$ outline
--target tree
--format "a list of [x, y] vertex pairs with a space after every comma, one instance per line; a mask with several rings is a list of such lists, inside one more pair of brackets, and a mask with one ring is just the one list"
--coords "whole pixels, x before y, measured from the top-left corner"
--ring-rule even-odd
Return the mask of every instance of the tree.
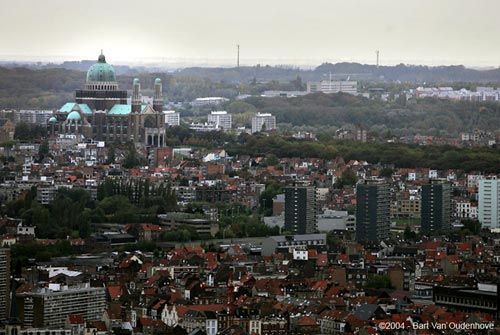
[[391, 178], [393, 173], [393, 170], [389, 168], [384, 168], [380, 170], [379, 176], [382, 177]]
[[393, 286], [390, 279], [387, 275], [374, 275], [367, 281], [366, 286], [367, 288], [384, 289], [391, 289], [394, 287]]
[[405, 228], [404, 233], [404, 239], [407, 240], [414, 240], [416, 238], [417, 234], [413, 231], [411, 229], [409, 225], [408, 224]]
[[350, 170], [344, 170], [342, 174], [336, 181], [334, 185], [334, 187], [341, 189], [342, 188], [347, 185], [355, 185], [357, 181], [357, 177], [354, 171]]
[[464, 225], [463, 230], [467, 230], [470, 231], [471, 234], [475, 235], [479, 234], [479, 233], [481, 229], [481, 225], [479, 221], [478, 220], [470, 219], [462, 219], [461, 223]]
[[133, 168], [139, 165], [140, 164], [140, 160], [137, 154], [137, 152], [134, 145], [130, 144], [128, 148], [127, 154], [125, 158], [122, 166], [128, 169]]
[[116, 157], [116, 150], [114, 145], [111, 145], [108, 150], [107, 158], [106, 163], [107, 164], [111, 164], [115, 163]]
[[281, 185], [277, 184], [276, 182], [272, 182], [267, 185], [265, 191], [262, 192], [259, 198], [260, 208], [261, 213], [265, 216], [267, 216], [272, 215], [273, 203], [273, 199], [276, 195], [281, 194], [283, 190]]

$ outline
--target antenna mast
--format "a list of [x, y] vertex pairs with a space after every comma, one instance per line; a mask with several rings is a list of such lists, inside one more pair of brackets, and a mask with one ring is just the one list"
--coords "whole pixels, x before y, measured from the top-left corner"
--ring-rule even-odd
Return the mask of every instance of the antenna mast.
[[376, 55], [376, 65], [378, 69], [379, 66], [379, 50], [377, 50], [375, 51]]
[[238, 43], [237, 48], [237, 66], [239, 69], [240, 63], [240, 46]]

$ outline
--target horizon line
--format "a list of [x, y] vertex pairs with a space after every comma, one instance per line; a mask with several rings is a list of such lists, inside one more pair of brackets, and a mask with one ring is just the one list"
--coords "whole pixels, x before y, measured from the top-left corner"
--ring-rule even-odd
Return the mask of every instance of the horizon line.
[[[198, 57], [135, 57], [121, 57], [111, 58], [110, 65], [129, 65], [158, 66], [179, 65], [183, 64], [188, 67], [209, 67], [213, 66], [220, 67], [237, 67], [235, 59], [224, 57], [217, 58], [215, 57], [208, 58]], [[307, 68], [316, 67], [326, 63], [334, 64], [345, 63], [355, 63], [370, 66], [378, 66], [373, 60], [350, 58], [323, 59], [319, 58], [247, 58], [245, 59], [240, 59], [240, 67], [250, 67], [259, 65], [264, 66], [268, 65], [273, 66], [295, 66], [299, 68], [304, 65]], [[467, 68], [500, 68], [497, 62], [488, 60], [468, 62], [470, 61], [448, 60], [443, 59], [435, 60], [413, 59], [388, 59], [379, 64], [380, 67], [389, 66], [396, 66], [401, 64], [411, 66], [427, 66], [431, 67], [448, 66], [463, 66]], [[65, 62], [72, 62], [95, 61], [94, 57], [90, 58], [85, 56], [40, 55], [4, 55], [0, 54], [0, 62], [5, 63], [13, 63], [28, 64], [32, 63], [55, 64], [62, 64]]]

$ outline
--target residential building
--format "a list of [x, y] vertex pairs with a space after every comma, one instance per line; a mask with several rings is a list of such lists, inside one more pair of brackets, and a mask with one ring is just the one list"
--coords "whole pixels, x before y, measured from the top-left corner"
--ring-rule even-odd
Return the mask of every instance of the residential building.
[[422, 211], [421, 216], [421, 231], [425, 233], [430, 233], [448, 230], [451, 226], [452, 211], [451, 208], [451, 184], [445, 179], [431, 179], [429, 184], [422, 185], [422, 198], [421, 207]]
[[477, 204], [470, 201], [468, 200], [462, 199], [460, 200], [454, 201], [454, 216], [461, 219], [478, 219], [478, 209]]
[[390, 223], [390, 193], [388, 185], [382, 180], [376, 179], [366, 180], [356, 186], [356, 241], [380, 241], [388, 238]]
[[491, 178], [485, 178], [479, 180], [479, 195], [478, 214], [478, 218], [483, 228], [490, 228], [488, 229], [500, 228], [500, 217], [499, 213], [500, 203], [500, 180], [496, 179], [496, 176]]
[[227, 113], [226, 111], [212, 111], [208, 116], [208, 123], [214, 124], [219, 128], [224, 129], [222, 130], [227, 130], [232, 128], [232, 115]]
[[276, 129], [276, 117], [269, 113], [256, 113], [258, 114], [253, 117], [252, 118], [252, 133], [254, 133], [262, 131], [267, 131], [271, 130]]
[[49, 284], [49, 288], [42, 288], [35, 291], [21, 293], [17, 295], [18, 309], [25, 326], [44, 327], [64, 327], [67, 317], [71, 314], [82, 314], [85, 320], [97, 320], [102, 318], [106, 305], [106, 289], [103, 287], [92, 287], [88, 283], [71, 287], [59, 284]]
[[285, 230], [297, 234], [310, 234], [317, 231], [317, 215], [316, 192], [316, 188], [311, 186], [307, 187], [289, 187], [285, 188]]
[[0, 248], [0, 320], [2, 321], [6, 320], [9, 315], [8, 306], [10, 306], [10, 253], [10, 249], [6, 248]]

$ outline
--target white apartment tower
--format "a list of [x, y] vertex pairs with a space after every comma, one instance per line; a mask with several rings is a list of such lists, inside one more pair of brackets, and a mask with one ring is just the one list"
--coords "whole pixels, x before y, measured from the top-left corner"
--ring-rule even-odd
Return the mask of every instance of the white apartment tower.
[[254, 133], [259, 132], [263, 130], [268, 131], [274, 129], [276, 129], [276, 117], [269, 113], [263, 113], [265, 114], [257, 113], [258, 114], [253, 117], [252, 118], [252, 133]]
[[227, 130], [232, 128], [232, 116], [225, 111], [212, 111], [208, 116], [208, 123], [215, 124], [218, 128], [222, 128], [223, 130]]
[[500, 198], [499, 194], [500, 192], [500, 181], [495, 177], [484, 179], [479, 179], [479, 193], [478, 214], [478, 218], [481, 224], [482, 228], [490, 228], [488, 229], [500, 228], [500, 219], [499, 214], [500, 202], [499, 204]]

